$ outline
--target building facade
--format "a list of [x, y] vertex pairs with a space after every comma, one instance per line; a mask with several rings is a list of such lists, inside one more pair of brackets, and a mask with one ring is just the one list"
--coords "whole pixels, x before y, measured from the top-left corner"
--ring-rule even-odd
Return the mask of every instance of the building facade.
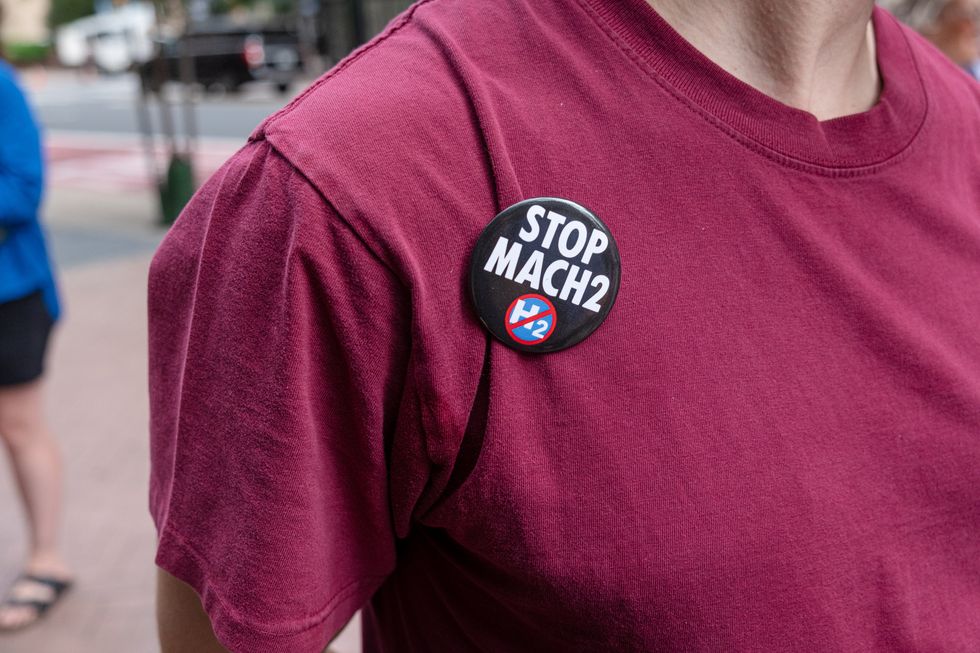
[[49, 39], [49, 31], [47, 23], [47, 18], [50, 8], [50, 0], [0, 0], [3, 12], [3, 23], [0, 29], [0, 38], [6, 43], [46, 43]]

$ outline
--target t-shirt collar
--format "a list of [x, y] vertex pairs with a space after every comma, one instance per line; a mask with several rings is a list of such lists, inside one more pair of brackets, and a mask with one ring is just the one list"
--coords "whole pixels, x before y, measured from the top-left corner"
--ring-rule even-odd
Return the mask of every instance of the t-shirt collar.
[[879, 71], [882, 79], [882, 92], [876, 104], [868, 111], [820, 122], [811, 114], [779, 102], [738, 79], [710, 60], [680, 35], [643, 0], [581, 0], [625, 43], [652, 72], [666, 82], [684, 100], [696, 106], [705, 114], [754, 144], [791, 160], [831, 168], [854, 168], [878, 165], [896, 156], [910, 145], [924, 121], [928, 104], [915, 60], [902, 28], [893, 17], [876, 6], [872, 18], [875, 30]]

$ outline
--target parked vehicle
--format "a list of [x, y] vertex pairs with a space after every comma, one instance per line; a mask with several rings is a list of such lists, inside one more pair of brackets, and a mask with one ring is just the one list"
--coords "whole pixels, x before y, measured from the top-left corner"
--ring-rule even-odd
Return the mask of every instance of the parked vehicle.
[[243, 84], [253, 81], [267, 81], [275, 85], [280, 92], [285, 92], [293, 81], [303, 72], [298, 35], [293, 31], [271, 28], [239, 28], [235, 27], [191, 32], [179, 38], [160, 41], [156, 56], [139, 66], [139, 71], [145, 87], [157, 93], [165, 81], [182, 79], [180, 68], [181, 54], [189, 59], [193, 81], [209, 89], [217, 89], [231, 93], [237, 92]]
[[93, 64], [102, 72], [112, 74], [130, 70], [133, 65], [147, 60], [154, 54], [151, 33], [155, 24], [155, 12], [151, 3], [143, 2], [134, 2], [105, 12], [79, 19], [63, 26], [56, 31], [55, 43], [58, 59], [63, 66], [75, 67]]

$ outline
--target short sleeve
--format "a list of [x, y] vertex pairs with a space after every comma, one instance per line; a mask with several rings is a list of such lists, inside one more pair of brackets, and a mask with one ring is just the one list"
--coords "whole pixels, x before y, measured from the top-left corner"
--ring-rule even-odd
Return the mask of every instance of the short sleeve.
[[403, 285], [300, 173], [263, 140], [249, 144], [202, 188], [174, 226], [153, 260], [149, 283], [151, 429], [151, 509], [159, 534], [157, 565], [196, 589], [222, 643], [232, 651], [320, 651], [394, 568], [395, 552], [385, 448], [402, 402], [410, 338], [410, 305]]

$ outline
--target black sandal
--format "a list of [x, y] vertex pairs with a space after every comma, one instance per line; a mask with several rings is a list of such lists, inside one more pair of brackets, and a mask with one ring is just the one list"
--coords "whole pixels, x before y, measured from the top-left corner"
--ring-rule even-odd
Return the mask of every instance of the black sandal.
[[[8, 592], [8, 596], [0, 604], [0, 609], [16, 607], [30, 607], [33, 611], [33, 615], [25, 622], [12, 626], [6, 626], [0, 623], [0, 632], [9, 632], [23, 629], [40, 621], [51, 607], [60, 601], [63, 596], [73, 585], [72, 580], [65, 580], [31, 574], [23, 574], [15, 581]], [[32, 599], [18, 599], [11, 596], [16, 585], [25, 582], [45, 586], [51, 589], [50, 597], [44, 600]]]

